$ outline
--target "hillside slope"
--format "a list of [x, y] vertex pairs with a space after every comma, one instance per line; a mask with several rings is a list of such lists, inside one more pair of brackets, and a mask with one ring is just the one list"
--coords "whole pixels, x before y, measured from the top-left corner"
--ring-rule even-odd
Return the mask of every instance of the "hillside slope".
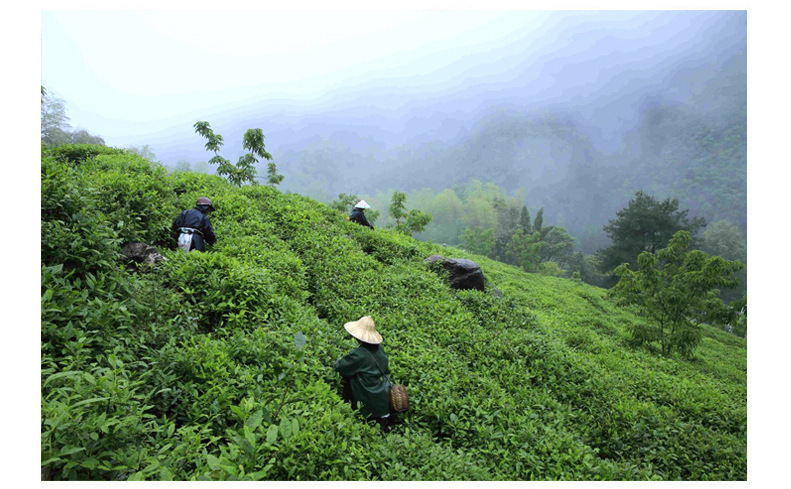
[[[218, 177], [188, 173], [169, 174], [139, 157], [108, 148], [81, 146], [42, 152], [41, 442], [42, 477], [55, 479], [154, 480], [266, 479], [271, 480], [746, 480], [746, 343], [740, 338], [705, 326], [703, 342], [693, 360], [666, 358], [628, 346], [628, 327], [642, 320], [605, 300], [603, 290], [572, 281], [529, 274], [486, 258], [414, 240], [383, 229], [372, 231], [346, 221], [343, 215], [311, 199], [262, 186], [233, 188]], [[383, 337], [394, 381], [407, 385], [412, 406], [388, 436], [358, 419], [341, 397], [341, 378], [331, 369], [334, 361], [355, 346], [341, 325], [364, 315], [372, 315]], [[202, 195], [210, 196], [218, 210], [211, 217], [219, 240], [210, 253], [177, 253], [167, 231], [172, 220]], [[475, 259], [488, 280], [486, 292], [450, 290], [444, 278], [422, 263], [431, 254]], [[140, 240], [158, 247], [167, 260], [150, 269], [132, 270], [119, 262], [121, 243]]]

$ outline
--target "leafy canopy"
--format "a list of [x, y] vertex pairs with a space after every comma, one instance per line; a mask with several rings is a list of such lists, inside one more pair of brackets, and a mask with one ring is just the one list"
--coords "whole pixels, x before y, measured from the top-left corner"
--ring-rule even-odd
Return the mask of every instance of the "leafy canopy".
[[[745, 264], [745, 268], [738, 274], [740, 285], [733, 289], [721, 291], [721, 297], [724, 302], [731, 302], [736, 310], [740, 309], [735, 302], [740, 300], [747, 295], [747, 248], [745, 236], [737, 226], [727, 220], [720, 220], [710, 224], [701, 235], [701, 249], [713, 255], [717, 255], [729, 260], [739, 260]], [[726, 323], [726, 329], [730, 329], [730, 323]]]
[[667, 243], [677, 231], [684, 230], [693, 235], [701, 228], [705, 226], [705, 219], [698, 217], [690, 219], [687, 210], [679, 210], [679, 202], [677, 198], [660, 201], [639, 190], [626, 207], [616, 212], [617, 217], [604, 226], [604, 230], [613, 243], [609, 248], [600, 250], [598, 254], [603, 272], [607, 273], [623, 263], [628, 263], [633, 266], [638, 255], [644, 251], [654, 253]]
[[700, 329], [698, 323], [704, 311], [721, 308], [722, 304], [718, 297], [718, 287], [733, 287], [739, 284], [734, 275], [744, 267], [740, 261], [729, 261], [719, 256], [711, 256], [700, 250], [689, 250], [692, 235], [687, 231], [677, 231], [669, 242], [667, 248], [659, 250], [656, 255], [646, 250], [639, 255], [637, 269], [632, 271], [626, 262], [615, 269], [615, 274], [621, 279], [608, 293], [621, 305], [635, 305], [644, 316], [652, 323], [648, 326], [636, 325], [633, 329], [633, 338], [639, 343], [649, 343], [658, 342], [666, 355], [676, 350], [686, 357], [690, 355], [700, 341]]
[[413, 233], [422, 231], [432, 220], [433, 215], [414, 209], [407, 212], [405, 204], [406, 200], [406, 193], [395, 191], [392, 196], [391, 204], [389, 208], [389, 214], [395, 220], [394, 229], [410, 237]]
[[262, 130], [258, 128], [247, 130], [243, 137], [243, 148], [249, 152], [239, 157], [236, 165], [219, 155], [219, 151], [224, 143], [223, 136], [214, 133], [207, 121], [198, 121], [194, 125], [195, 132], [207, 139], [206, 149], [215, 153], [215, 157], [210, 158], [209, 163], [218, 165], [217, 173], [227, 178], [233, 185], [240, 186], [245, 183], [256, 184], [257, 170], [255, 166], [261, 158], [269, 161], [267, 173], [268, 177], [268, 184], [277, 185], [283, 180], [284, 176], [277, 173], [277, 167], [272, 161], [272, 155], [266, 151], [264, 141], [265, 137]]

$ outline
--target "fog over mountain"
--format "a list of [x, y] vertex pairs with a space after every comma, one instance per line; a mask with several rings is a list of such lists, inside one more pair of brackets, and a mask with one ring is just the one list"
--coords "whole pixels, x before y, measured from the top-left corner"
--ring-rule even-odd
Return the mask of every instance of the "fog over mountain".
[[[701, 110], [712, 110], [711, 100], [700, 100], [723, 65], [741, 56], [743, 71], [746, 52], [746, 14], [735, 12], [548, 12], [539, 26], [512, 32], [477, 50], [461, 51], [453, 45], [413, 59], [392, 60], [368, 67], [368, 79], [349, 86], [328, 86], [323, 97], [307, 100], [283, 100], [265, 92], [241, 106], [222, 108], [205, 116], [218, 126], [221, 122], [231, 130], [257, 124], [264, 128], [270, 148], [277, 149], [315, 136], [330, 137], [336, 132], [350, 132], [379, 141], [388, 148], [421, 140], [448, 140], [470, 126], [492, 107], [506, 106], [534, 111], [551, 110], [569, 114], [590, 130], [598, 146], [611, 150], [617, 148], [624, 132], [632, 127], [639, 117], [640, 107], [647, 97], [698, 105]], [[165, 155], [171, 153], [162, 141], [153, 146]], [[171, 133], [185, 135], [192, 131], [174, 126]], [[745, 85], [729, 88], [744, 93]], [[154, 135], [141, 135], [141, 142]]]
[[[493, 182], [510, 192], [525, 188], [528, 208], [545, 207], [545, 220], [567, 227], [587, 250], [604, 244], [601, 227], [640, 187], [661, 198], [678, 195], [682, 204], [711, 221], [725, 217], [746, 230], [746, 13], [725, 11], [629, 12], [572, 11], [506, 15], [476, 32], [486, 42], [454, 39], [374, 61], [359, 69], [353, 83], [328, 79], [326, 87], [315, 82], [303, 96], [250, 87], [250, 98], [234, 106], [224, 106], [172, 121], [171, 127], [147, 133], [136, 125], [139, 134], [107, 139], [110, 145], [149, 144], [159, 160], [170, 166], [179, 161], [206, 161], [211, 157], [191, 124], [204, 119], [226, 140], [222, 155], [234, 161], [242, 153], [241, 140], [246, 128], [263, 128], [268, 148], [285, 179], [280, 188], [308, 194], [327, 202], [342, 192], [368, 195], [387, 190], [443, 189], [474, 179]], [[709, 194], [699, 187], [707, 168], [719, 163], [732, 181], [716, 183], [744, 197], [743, 212], [731, 212], [719, 197], [697, 202], [694, 195]], [[723, 159], [721, 148], [703, 144], [703, 132], [719, 142], [724, 130], [740, 148]], [[698, 187], [683, 186], [692, 178]], [[101, 126], [90, 129], [102, 135]]]

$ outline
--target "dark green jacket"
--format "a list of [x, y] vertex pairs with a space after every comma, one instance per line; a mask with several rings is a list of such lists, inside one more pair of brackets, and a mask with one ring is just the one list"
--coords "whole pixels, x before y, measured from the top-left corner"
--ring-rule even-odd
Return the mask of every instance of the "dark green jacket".
[[384, 377], [383, 373], [389, 376], [388, 358], [381, 345], [363, 344], [335, 362], [335, 369], [349, 382], [354, 400], [363, 403], [359, 413], [364, 417], [381, 417], [389, 414], [389, 394], [390, 384]]

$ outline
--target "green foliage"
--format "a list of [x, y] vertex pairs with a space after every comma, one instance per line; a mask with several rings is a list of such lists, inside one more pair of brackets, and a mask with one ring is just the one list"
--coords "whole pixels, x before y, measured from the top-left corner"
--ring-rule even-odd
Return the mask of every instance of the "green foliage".
[[655, 253], [670, 240], [677, 231], [684, 230], [694, 236], [697, 230], [705, 226], [705, 220], [698, 217], [691, 219], [687, 217], [689, 210], [679, 210], [679, 202], [677, 198], [660, 201], [639, 190], [625, 208], [616, 212], [617, 217], [604, 226], [604, 230], [612, 241], [613, 245], [598, 252], [602, 272], [609, 273], [616, 267], [624, 263], [635, 266], [638, 255], [643, 252]]
[[543, 220], [543, 206], [537, 213], [532, 227], [535, 233], [536, 232], [540, 233], [542, 232]]
[[180, 159], [180, 160], [176, 162], [174, 169], [177, 171], [191, 171], [191, 164], [188, 160], [184, 159]]
[[580, 279], [585, 283], [603, 288], [608, 282], [608, 277], [600, 272], [600, 265], [598, 259], [595, 255], [586, 255], [580, 252], [573, 252], [565, 260], [568, 270], [574, 274], [578, 274]]
[[111, 225], [97, 209], [97, 202], [88, 195], [78, 172], [74, 167], [50, 157], [44, 157], [42, 161], [41, 180], [41, 249], [43, 266], [58, 266], [78, 277], [100, 270], [110, 268], [118, 253], [117, 248], [120, 241], [117, 226]]
[[277, 168], [275, 162], [269, 162], [267, 165], [267, 182], [272, 185], [278, 185], [284, 179], [284, 175], [277, 173]]
[[738, 260], [746, 263], [747, 253], [746, 240], [744, 234], [733, 224], [725, 220], [721, 220], [710, 224], [702, 234], [701, 244], [704, 250], [713, 255], [717, 255], [729, 260]]
[[734, 302], [747, 295], [747, 253], [746, 238], [737, 226], [726, 220], [720, 220], [709, 225], [701, 236], [701, 249], [712, 255], [717, 255], [729, 260], [738, 260], [745, 264], [744, 269], [738, 273], [739, 285], [731, 289], [721, 290], [721, 299], [725, 302]]
[[422, 231], [433, 219], [432, 215], [415, 209], [411, 210], [407, 213], [405, 204], [406, 200], [406, 193], [395, 191], [392, 196], [389, 210], [389, 214], [395, 221], [393, 228], [397, 231], [409, 236], [414, 233]]
[[208, 163], [218, 165], [217, 173], [226, 177], [233, 185], [240, 186], [245, 183], [256, 184], [257, 170], [255, 165], [259, 162], [259, 158], [269, 161], [267, 174], [269, 184], [276, 185], [280, 183], [284, 177], [278, 174], [276, 166], [272, 161], [272, 155], [266, 151], [264, 141], [265, 137], [261, 129], [248, 129], [243, 136], [243, 149], [251, 151], [239, 157], [236, 165], [219, 155], [219, 151], [224, 143], [223, 136], [214, 133], [207, 121], [199, 121], [193, 125], [195, 132], [207, 139], [205, 147], [208, 151], [214, 152], [215, 156], [210, 159]]
[[295, 307], [289, 297], [276, 293], [275, 287], [264, 272], [255, 268], [246, 267], [234, 259], [221, 254], [205, 253], [194, 257], [177, 253], [166, 261], [164, 269], [168, 275], [168, 285], [183, 297], [184, 308], [180, 314], [196, 318], [199, 331], [209, 331], [215, 328], [227, 326], [233, 328], [239, 328], [256, 326], [267, 327], [272, 324], [278, 324], [291, 314], [290, 308]]
[[740, 299], [730, 304], [727, 317], [724, 322], [726, 325], [726, 329], [741, 337], [746, 338], [747, 334], [747, 297], [745, 296]]
[[[345, 214], [349, 213], [351, 208], [358, 202], [361, 200], [357, 195], [353, 194], [348, 195], [342, 192], [335, 201], [334, 199], [328, 206]], [[369, 209], [366, 212], [366, 219], [373, 225], [381, 213], [379, 210]]]
[[158, 161], [155, 154], [149, 145], [147, 144], [142, 146], [130, 146], [126, 148], [127, 152], [137, 155], [145, 159], [151, 163], [158, 163]]
[[[581, 280], [599, 285], [601, 278], [595, 270], [582, 270], [589, 267], [584, 256], [574, 256], [574, 239], [564, 227], [550, 225], [546, 227], [543, 222], [543, 207], [539, 210], [533, 224], [526, 205], [522, 204], [524, 197], [519, 191], [516, 196], [508, 196], [502, 189], [491, 183], [485, 185], [477, 180], [467, 185], [445, 190], [435, 195], [429, 188], [416, 192], [411, 197], [430, 210], [435, 218], [418, 237], [445, 244], [458, 244], [473, 253], [484, 255], [502, 262], [520, 267], [527, 271], [535, 272], [541, 269], [548, 274], [569, 277], [575, 271], [580, 272]], [[554, 262], [542, 268], [539, 266], [545, 262]]]
[[339, 194], [337, 199], [332, 201], [329, 205], [330, 207], [343, 213], [347, 213], [351, 208], [354, 205], [360, 200], [357, 195], [341, 193]]
[[120, 155], [125, 154], [126, 150], [106, 147], [107, 146], [88, 144], [66, 144], [51, 149], [50, 154], [57, 160], [68, 163], [75, 163], [92, 158], [98, 155]]
[[520, 226], [522, 231], [527, 234], [531, 233], [533, 228], [531, 224], [529, 211], [526, 205], [523, 206], [520, 212]]
[[65, 105], [65, 101], [56, 97], [47, 96], [42, 88], [41, 119], [41, 141], [46, 144], [52, 146], [59, 146], [64, 144], [68, 144], [70, 131], [69, 118], [66, 114]]
[[482, 230], [477, 227], [470, 229], [468, 227], [460, 237], [461, 246], [472, 253], [487, 256], [491, 253], [494, 248], [495, 243], [494, 230], [490, 229]]
[[540, 257], [542, 262], [546, 262], [554, 260], [565, 260], [571, 255], [574, 249], [574, 239], [563, 227], [551, 226], [540, 231], [543, 244], [540, 251]]
[[[370, 230], [348, 223], [337, 211], [304, 197], [264, 185], [236, 187], [223, 178], [190, 172], [169, 173], [134, 154], [86, 154], [83, 160], [56, 159], [46, 150], [42, 156], [41, 381], [41, 474], [57, 480], [746, 480], [746, 341], [703, 323], [694, 362], [626, 347], [630, 327], [646, 321], [608, 301], [604, 290], [561, 278], [532, 274], [482, 256], [421, 242], [391, 229]], [[411, 407], [385, 437], [341, 400], [341, 382], [331, 365], [354, 346], [342, 323], [371, 313], [385, 340], [393, 379], [408, 386]], [[210, 253], [177, 253], [161, 229], [200, 195], [210, 195], [218, 208], [212, 219], [219, 240]], [[487, 279], [486, 292], [453, 290], [424, 264], [424, 257], [435, 253], [478, 261]], [[145, 273], [123, 268], [117, 259], [123, 240], [154, 241], [167, 259]]]
[[712, 325], [720, 327], [724, 330], [746, 339], [747, 329], [747, 297], [744, 296], [739, 299], [728, 304], [718, 301], [711, 301], [707, 306], [704, 318], [706, 322]]
[[633, 331], [634, 339], [639, 343], [659, 343], [665, 355], [677, 351], [686, 356], [690, 356], [701, 340], [700, 328], [694, 323], [706, 309], [717, 303], [717, 288], [734, 286], [738, 283], [734, 276], [743, 266], [740, 262], [726, 260], [718, 256], [711, 257], [699, 250], [689, 250], [691, 235], [686, 231], [678, 231], [669, 242], [667, 248], [659, 250], [656, 254], [645, 251], [638, 256], [638, 270], [632, 271], [626, 263], [616, 268], [615, 273], [620, 279], [611, 291], [621, 305], [636, 305], [641, 313], [651, 321], [651, 326], [636, 325]]
[[90, 134], [87, 130], [83, 129], [79, 129], [71, 133], [69, 140], [71, 144], [84, 144], [103, 145], [106, 143], [102, 137]]
[[506, 249], [505, 257], [509, 262], [517, 265], [526, 271], [535, 271], [540, 262], [541, 251], [546, 244], [541, 241], [539, 232], [534, 232], [526, 235], [520, 228], [513, 236]]
[[556, 262], [552, 261], [542, 261], [538, 267], [538, 273], [549, 276], [558, 277], [562, 277], [566, 275], [566, 270], [562, 269]]

